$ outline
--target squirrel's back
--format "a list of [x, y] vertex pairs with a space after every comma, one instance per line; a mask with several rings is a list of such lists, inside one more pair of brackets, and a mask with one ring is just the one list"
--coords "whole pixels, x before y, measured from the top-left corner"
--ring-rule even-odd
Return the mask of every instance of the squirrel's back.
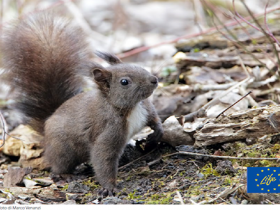
[[83, 85], [83, 81], [79, 74], [87, 74], [89, 58], [89, 51], [82, 32], [68, 22], [60, 18], [55, 18], [49, 14], [41, 14], [30, 16], [20, 21], [10, 28], [5, 28], [2, 45], [3, 57], [3, 63], [8, 75], [8, 82], [18, 88], [21, 97], [17, 104], [18, 109], [26, 116], [32, 126], [38, 131], [42, 132], [44, 122], [62, 103], [80, 92]]

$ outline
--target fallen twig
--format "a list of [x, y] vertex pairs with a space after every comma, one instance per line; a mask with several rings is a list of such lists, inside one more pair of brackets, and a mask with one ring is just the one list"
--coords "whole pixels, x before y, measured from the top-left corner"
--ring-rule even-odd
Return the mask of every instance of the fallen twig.
[[239, 188], [245, 185], [243, 184], [241, 184], [233, 188], [229, 189], [229, 188], [220, 193], [220, 194], [213, 199], [209, 200], [205, 200], [197, 204], [199, 204], [199, 205], [212, 203], [218, 199], [220, 198], [224, 198], [228, 196], [230, 194], [237, 190]]
[[[249, 55], [256, 61], [260, 63], [260, 64], [264, 66], [269, 70], [265, 63], [264, 63], [260, 60], [252, 53], [248, 51], [248, 50], [243, 43], [240, 42], [235, 34], [224, 24], [223, 23], [215, 13], [214, 10], [215, 9], [209, 2], [203, 1], [206, 6], [213, 11], [213, 16], [212, 21], [213, 23], [216, 27], [218, 32], [221, 34], [235, 46], [243, 50]], [[224, 26], [223, 29], [225, 29], [227, 32], [234, 40], [233, 40], [220, 30], [220, 29], [216, 24], [214, 20], [214, 16], [219, 23], [219, 24]]]
[[[185, 35], [172, 40], [161, 42], [157, 44], [148, 46], [140, 47], [127, 52], [118, 54], [118, 56], [120, 59], [132, 56], [133, 55], [146, 51], [153, 48], [158, 47], [162, 45], [175, 43], [180, 40], [183, 39], [188, 39], [206, 34], [217, 30], [216, 27], [212, 27], [202, 32], [191, 34]], [[231, 21], [225, 24], [219, 25], [218, 28], [223, 28], [223, 26], [228, 26], [226, 27], [234, 26], [240, 23], [237, 22], [239, 21], [233, 20], [235, 21]], [[266, 13], [270, 13], [280, 9], [279, 8], [275, 8], [267, 11]], [[255, 17], [259, 17], [265, 15], [262, 13], [255, 15]], [[248, 16], [243, 19], [248, 20], [252, 19], [252, 17], [250, 16]]]
[[259, 95], [259, 97], [273, 93], [274, 94], [280, 94], [280, 88], [270, 88], [272, 89], [265, 90], [255, 94], [258, 98]]
[[6, 127], [6, 122], [4, 118], [4, 117], [0, 111], [0, 117], [2, 125], [2, 136], [3, 142], [0, 146], [1, 147], [5, 144], [6, 136], [8, 132], [7, 125]]
[[[259, 104], [255, 101], [251, 95], [248, 95], [247, 98], [251, 107], [259, 107]], [[245, 95], [248, 91], [244, 89], [246, 88], [244, 86], [240, 86], [242, 87], [239, 87], [239, 92], [241, 95]]]
[[154, 149], [148, 153], [132, 161], [127, 164], [120, 167], [117, 169], [119, 170], [123, 169], [129, 166], [143, 158], [149, 155], [156, 150], [156, 148]]
[[[271, 44], [273, 48], [275, 56], [276, 56], [278, 64], [278, 68], [280, 64], [280, 59], [276, 48], [272, 40], [273, 39], [278, 45], [279, 47], [280, 45], [280, 44], [277, 39], [273, 36], [271, 36], [271, 34], [266, 32], [262, 27], [251, 11], [243, 0], [241, 0], [242, 3], [252, 18], [253, 20], [258, 26], [261, 32], [264, 34], [267, 39]], [[265, 18], [266, 16], [266, 8], [265, 10]]]
[[198, 153], [189, 152], [181, 151], [177, 151], [179, 152], [169, 154], [162, 156], [162, 158], [171, 156], [176, 155], [181, 155], [179, 154], [186, 155], [190, 155], [197, 156], [208, 157], [220, 159], [227, 159], [244, 160], [276, 160], [276, 161], [280, 160], [280, 158], [262, 158], [246, 157], [238, 157], [226, 156], [222, 156], [210, 155]]
[[217, 114], [216, 119], [225, 112], [236, 104], [242, 100], [247, 96], [253, 92], [251, 91], [250, 90], [247, 94], [242, 97], [237, 101], [224, 110], [218, 115]]
[[180, 201], [181, 205], [184, 205], [184, 203], [181, 195], [179, 191], [176, 191], [176, 193]]
[[[257, 30], [264, 33], [265, 36], [270, 36], [280, 47], [280, 44], [278, 40], [274, 37], [270, 30], [268, 30], [269, 32], [264, 31], [264, 30], [260, 25], [258, 21], [257, 21], [255, 17], [252, 13], [250, 9], [248, 7], [243, 0], [241, 0], [242, 3], [252, 18], [254, 22], [259, 26], [257, 27], [255, 26], [248, 21], [243, 17], [235, 10], [234, 11], [235, 13], [241, 20], [245, 22], [252, 27]], [[266, 18], [268, 2], [267, 3], [265, 8], [264, 19], [266, 25], [267, 25], [266, 22]], [[234, 5], [234, 1], [236, 0], [233, 0], [233, 5]], [[232, 7], [234, 8], [236, 7]]]
[[184, 122], [190, 122], [194, 120], [197, 117], [205, 116], [205, 110], [211, 105], [217, 102], [218, 102], [218, 100], [226, 95], [232, 91], [236, 88], [244, 84], [249, 81], [251, 77], [250, 76], [240, 57], [239, 56], [240, 63], [243, 69], [246, 73], [247, 74], [247, 78], [238, 83], [222, 93], [217, 97], [213, 99], [198, 110], [197, 111], [184, 116]]

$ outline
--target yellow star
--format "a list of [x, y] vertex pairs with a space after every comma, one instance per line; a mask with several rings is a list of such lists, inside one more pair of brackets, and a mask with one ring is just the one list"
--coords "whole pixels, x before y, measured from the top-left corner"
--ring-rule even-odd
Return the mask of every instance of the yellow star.
[[276, 170], [272, 170], [275, 172], [276, 172]]
[[278, 184], [278, 187], [280, 187], [280, 184]]
[[[256, 175], [259, 176], [259, 174]], [[278, 175], [279, 175], [279, 174], [278, 173]]]
[[255, 179], [255, 181], [258, 181], [258, 179]]
[[260, 171], [263, 172], [263, 170]]
[[257, 188], [259, 186], [257, 183]]
[[271, 169], [268, 168], [267, 170], [269, 171]]
[[270, 190], [267, 190], [268, 193]]
[[276, 190], [276, 188], [273, 189]]
[[263, 190], [263, 188], [260, 189]]

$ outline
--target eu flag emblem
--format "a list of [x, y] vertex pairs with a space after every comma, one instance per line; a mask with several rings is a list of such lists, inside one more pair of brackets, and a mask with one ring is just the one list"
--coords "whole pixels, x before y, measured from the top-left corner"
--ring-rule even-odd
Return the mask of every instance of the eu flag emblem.
[[247, 193], [280, 193], [280, 167], [248, 167], [247, 170]]

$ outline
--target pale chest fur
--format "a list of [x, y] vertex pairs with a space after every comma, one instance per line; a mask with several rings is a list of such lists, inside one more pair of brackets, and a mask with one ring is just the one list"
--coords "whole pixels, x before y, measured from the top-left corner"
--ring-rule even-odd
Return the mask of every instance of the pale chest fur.
[[127, 140], [128, 141], [137, 133], [143, 129], [147, 122], [148, 113], [146, 109], [144, 107], [140, 101], [133, 109], [127, 119], [128, 123], [127, 122], [128, 127], [128, 131]]

